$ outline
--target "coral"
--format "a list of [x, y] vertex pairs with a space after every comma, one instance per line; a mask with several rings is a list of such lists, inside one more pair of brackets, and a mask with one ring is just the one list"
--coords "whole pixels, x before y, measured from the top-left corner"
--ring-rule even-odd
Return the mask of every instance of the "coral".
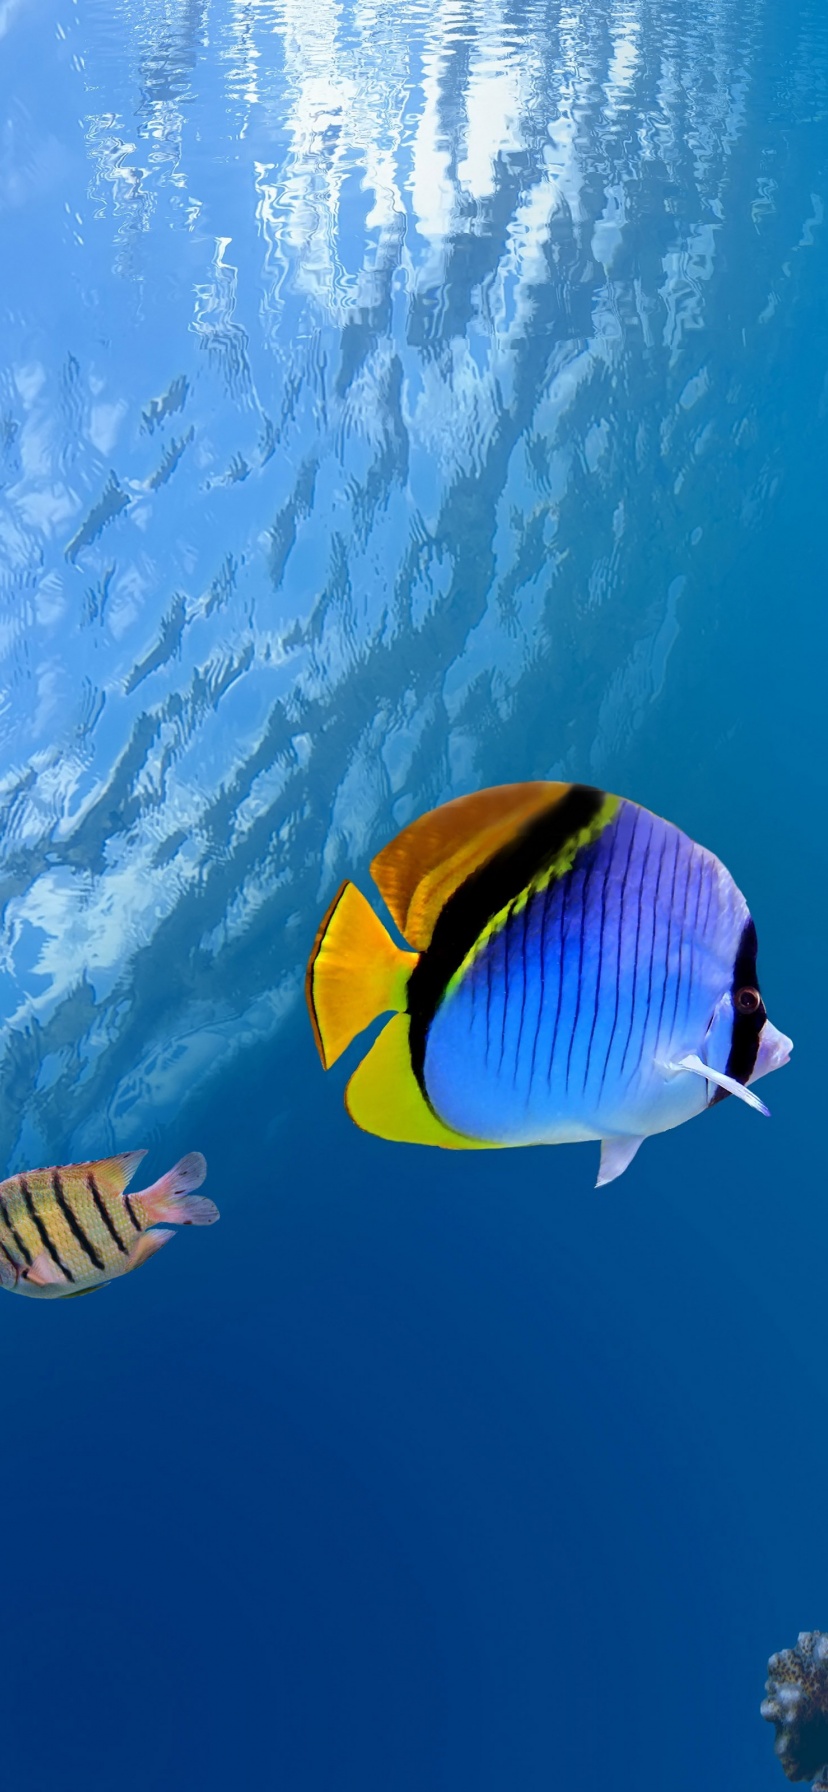
[[761, 1716], [774, 1724], [776, 1731], [775, 1750], [786, 1775], [790, 1781], [813, 1780], [812, 1792], [828, 1792], [828, 1633], [817, 1631], [799, 1633], [796, 1645], [771, 1656], [768, 1665], [767, 1696], [761, 1706]]

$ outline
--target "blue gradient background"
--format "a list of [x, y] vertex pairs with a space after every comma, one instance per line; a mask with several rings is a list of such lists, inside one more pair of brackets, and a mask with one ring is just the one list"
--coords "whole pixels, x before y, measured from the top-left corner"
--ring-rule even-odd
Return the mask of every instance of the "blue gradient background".
[[[0, 346], [0, 1141], [7, 1170], [147, 1144], [149, 1180], [188, 1148], [204, 1149], [221, 1227], [180, 1237], [139, 1275], [78, 1306], [3, 1300], [2, 1762], [8, 1785], [75, 1790], [274, 1785], [296, 1792], [574, 1792], [606, 1783], [631, 1792], [770, 1792], [784, 1783], [758, 1710], [768, 1653], [828, 1618], [824, 1314], [828, 1229], [823, 1172], [826, 606], [828, 27], [818, 0], [574, 0], [574, 5], [160, 0], [0, 0], [2, 339]], [[791, 1067], [767, 1085], [771, 1123], [730, 1104], [645, 1148], [623, 1181], [598, 1195], [591, 1148], [464, 1156], [396, 1150], [351, 1129], [340, 1102], [347, 1063], [323, 1079], [301, 1005], [301, 972], [317, 919], [334, 888], [415, 812], [485, 782], [549, 775], [600, 781], [663, 812], [725, 858], [757, 917], [767, 1006], [797, 1047]]]

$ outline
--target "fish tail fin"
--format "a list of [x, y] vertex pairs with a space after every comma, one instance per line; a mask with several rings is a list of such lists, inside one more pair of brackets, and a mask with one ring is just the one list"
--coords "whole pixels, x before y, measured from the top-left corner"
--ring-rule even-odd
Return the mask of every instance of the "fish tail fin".
[[219, 1218], [218, 1209], [210, 1199], [193, 1193], [203, 1182], [206, 1174], [206, 1161], [201, 1153], [194, 1152], [187, 1155], [150, 1187], [129, 1197], [131, 1205], [138, 1207], [148, 1225], [164, 1222], [180, 1225], [209, 1225]]
[[306, 998], [315, 1039], [324, 1068], [329, 1068], [358, 1034], [385, 1011], [405, 1011], [407, 983], [419, 955], [397, 947], [367, 900], [350, 880], [342, 884], [319, 927], [306, 972]]

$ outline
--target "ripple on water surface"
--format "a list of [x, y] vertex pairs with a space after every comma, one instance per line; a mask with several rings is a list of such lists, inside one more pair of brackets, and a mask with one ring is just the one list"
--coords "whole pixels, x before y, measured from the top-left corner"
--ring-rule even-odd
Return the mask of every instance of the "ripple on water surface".
[[[528, 5], [221, 3], [143, 5], [0, 11], [0, 33], [20, 75], [0, 159], [8, 259], [0, 384], [2, 963], [3, 1070], [0, 1113], [4, 1162], [65, 1149], [68, 1108], [76, 1153], [155, 1126], [230, 1058], [272, 1037], [294, 1005], [312, 921], [337, 881], [419, 809], [476, 784], [517, 775], [614, 776], [665, 687], [672, 648], [773, 504], [788, 445], [816, 413], [820, 386], [780, 408], [790, 363], [813, 322], [824, 252], [823, 199], [812, 187], [826, 120], [826, 25], [807, 8], [776, 31], [761, 3]], [[792, 146], [779, 123], [794, 112], [799, 130]]]

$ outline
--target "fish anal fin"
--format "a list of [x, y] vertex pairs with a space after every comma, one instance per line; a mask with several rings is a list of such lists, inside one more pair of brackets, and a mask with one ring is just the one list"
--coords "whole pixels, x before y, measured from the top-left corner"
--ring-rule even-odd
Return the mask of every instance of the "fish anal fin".
[[416, 955], [398, 948], [370, 904], [352, 882], [346, 881], [339, 889], [318, 930], [306, 972], [306, 999], [315, 1039], [324, 1068], [329, 1068], [357, 1035], [383, 1012], [405, 1009], [407, 981], [416, 962]]
[[438, 916], [450, 895], [520, 829], [548, 809], [555, 807], [571, 788], [568, 783], [541, 781], [499, 786], [455, 799], [413, 821], [372, 860], [370, 872], [404, 938], [420, 952], [428, 948]]
[[25, 1279], [36, 1287], [43, 1287], [55, 1285], [68, 1286], [67, 1278], [45, 1249], [38, 1254], [25, 1272]]
[[159, 1227], [145, 1232], [138, 1238], [129, 1255], [125, 1268], [125, 1273], [138, 1267], [145, 1262], [165, 1245], [171, 1238], [175, 1237], [175, 1231]]
[[643, 1136], [617, 1136], [604, 1139], [601, 1146], [600, 1165], [595, 1187], [600, 1187], [610, 1183], [624, 1173], [629, 1166], [643, 1142]]
[[350, 1079], [345, 1091], [345, 1105], [350, 1116], [360, 1128], [387, 1140], [453, 1149], [494, 1148], [488, 1142], [467, 1138], [444, 1125], [428, 1104], [412, 1071], [409, 1047], [409, 1016], [397, 1015], [385, 1027]]

